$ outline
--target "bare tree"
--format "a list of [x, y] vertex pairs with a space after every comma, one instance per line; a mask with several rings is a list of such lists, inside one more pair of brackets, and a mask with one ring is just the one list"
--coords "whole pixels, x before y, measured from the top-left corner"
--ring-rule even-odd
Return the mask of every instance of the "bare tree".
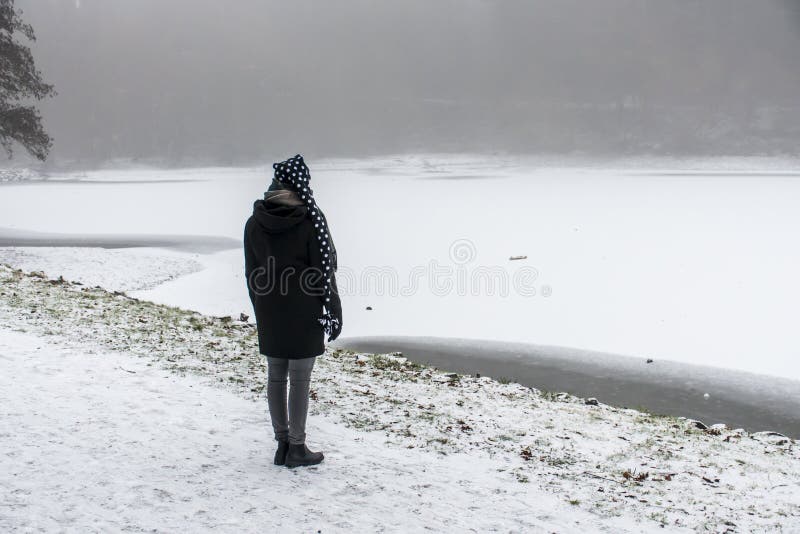
[[20, 10], [14, 7], [14, 0], [0, 0], [0, 143], [10, 158], [13, 154], [13, 145], [15, 141], [21, 145], [33, 156], [43, 161], [47, 156], [52, 145], [52, 139], [43, 128], [39, 111], [33, 105], [26, 105], [31, 99], [40, 100], [55, 94], [53, 86], [45, 83], [36, 67], [29, 47], [20, 43], [18, 37], [22, 36], [30, 41], [35, 41], [34, 29], [22, 20]]

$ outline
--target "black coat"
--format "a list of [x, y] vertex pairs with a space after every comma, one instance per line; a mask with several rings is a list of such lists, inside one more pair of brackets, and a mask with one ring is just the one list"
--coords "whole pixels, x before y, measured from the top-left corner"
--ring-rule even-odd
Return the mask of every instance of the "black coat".
[[[309, 217], [305, 206], [288, 204], [273, 200], [256, 200], [253, 214], [246, 222], [244, 236], [245, 273], [256, 318], [260, 353], [268, 356], [295, 359], [317, 356], [324, 352], [324, 330], [318, 320], [323, 314], [321, 274], [321, 257], [313, 224]], [[333, 294], [330, 309], [341, 318], [341, 305], [333, 276]]]

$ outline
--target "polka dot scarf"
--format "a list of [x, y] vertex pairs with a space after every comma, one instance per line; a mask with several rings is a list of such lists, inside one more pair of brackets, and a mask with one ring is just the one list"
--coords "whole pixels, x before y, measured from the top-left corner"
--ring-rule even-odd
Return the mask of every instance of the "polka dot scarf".
[[282, 162], [273, 164], [274, 174], [275, 179], [295, 191], [307, 207], [309, 216], [314, 224], [316, 234], [322, 258], [323, 286], [323, 296], [326, 312], [319, 320], [326, 334], [330, 335], [334, 328], [339, 323], [339, 319], [332, 316], [330, 307], [332, 291], [331, 277], [337, 268], [335, 255], [326, 219], [316, 204], [310, 184], [310, 172], [303, 159], [302, 155], [299, 154]]

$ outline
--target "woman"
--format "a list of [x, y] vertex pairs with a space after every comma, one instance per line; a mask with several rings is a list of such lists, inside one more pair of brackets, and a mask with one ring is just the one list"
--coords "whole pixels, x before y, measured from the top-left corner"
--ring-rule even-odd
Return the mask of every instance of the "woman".
[[[246, 223], [244, 236], [245, 270], [250, 298], [254, 308], [258, 332], [259, 349], [268, 359], [268, 402], [275, 438], [278, 442], [274, 463], [291, 467], [319, 464], [324, 458], [322, 452], [312, 452], [305, 445], [310, 375], [317, 357], [324, 352], [324, 333], [331, 342], [339, 336], [342, 326], [342, 309], [336, 286], [335, 273], [337, 266], [336, 253], [325, 218], [317, 206], [309, 184], [310, 173], [300, 154], [285, 161], [274, 164], [274, 179], [263, 200], [255, 201], [253, 214]], [[287, 406], [287, 375], [291, 383]]]

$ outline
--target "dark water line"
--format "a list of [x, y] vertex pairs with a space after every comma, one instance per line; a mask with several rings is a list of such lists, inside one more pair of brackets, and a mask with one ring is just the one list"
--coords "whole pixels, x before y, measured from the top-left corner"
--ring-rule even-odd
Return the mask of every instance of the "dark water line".
[[85, 235], [57, 234], [11, 231], [6, 233], [0, 227], [0, 247], [79, 247], [112, 249], [145, 247], [152, 248], [162, 248], [187, 252], [212, 253], [241, 247], [241, 242], [235, 239], [219, 236], [187, 235]]
[[176, 184], [204, 182], [210, 181], [205, 179], [166, 179], [134, 180], [102, 180], [80, 179], [59, 179], [51, 180], [47, 179], [25, 180], [20, 180], [0, 182], [0, 186], [7, 187], [15, 186], [54, 185], [141, 185], [164, 184]]

